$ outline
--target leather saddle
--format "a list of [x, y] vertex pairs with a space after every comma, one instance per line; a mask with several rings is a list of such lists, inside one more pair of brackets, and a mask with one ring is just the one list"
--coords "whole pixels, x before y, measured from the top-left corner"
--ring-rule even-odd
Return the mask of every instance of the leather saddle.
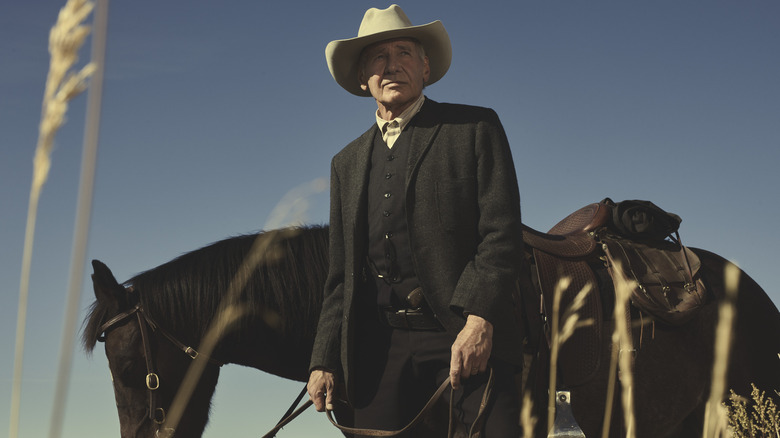
[[[588, 329], [576, 330], [570, 339], [560, 347], [558, 377], [561, 387], [572, 387], [586, 382], [598, 371], [602, 349], [603, 317], [601, 286], [606, 285], [609, 290], [605, 294], [611, 293], [611, 282], [600, 279], [596, 267], [604, 267], [600, 258], [600, 245], [593, 233], [609, 224], [611, 213], [610, 207], [602, 203], [592, 203], [574, 212], [544, 233], [523, 225], [523, 239], [534, 285], [539, 295], [525, 298], [533, 301], [526, 306], [539, 309], [537, 324], [545, 325], [545, 333], [549, 336], [545, 319], [551, 314], [554, 291], [561, 278], [566, 277], [571, 281], [569, 287], [562, 292], [561, 308], [572, 302], [577, 294], [590, 283], [592, 288], [578, 312], [580, 320], [592, 319], [593, 323]], [[529, 327], [529, 332], [532, 336], [540, 331]]]
[[[633, 282], [630, 299], [631, 306], [626, 308], [626, 318], [631, 318], [632, 308], [670, 326], [680, 325], [691, 319], [709, 299], [699, 273], [700, 262], [696, 254], [681, 244], [674, 225], [675, 238], [666, 239], [656, 236], [648, 240], [640, 235], [621, 232], [615, 213], [621, 211], [621, 205], [639, 209], [650, 204], [651, 217], [645, 217], [645, 213], [637, 215], [648, 223], [674, 217], [678, 226], [680, 217], [666, 212], [646, 201], [625, 201], [616, 205], [608, 198], [601, 202], [588, 205], [572, 213], [545, 233], [524, 226], [523, 235], [532, 285], [526, 284], [525, 290], [535, 289], [539, 294], [524, 294], [526, 309], [540, 309], [537, 315], [526, 311], [529, 321], [528, 333], [541, 340], [541, 331], [532, 326], [543, 326], [550, 342], [547, 320], [551, 315], [554, 295], [561, 279], [567, 278], [570, 283], [562, 292], [560, 314], [562, 319], [566, 309], [584, 288], [591, 287], [577, 313], [580, 321], [591, 320], [591, 326], [578, 330], [559, 348], [558, 377], [563, 387], [571, 387], [587, 382], [598, 370], [602, 349], [609, 346], [602, 343], [605, 322], [611, 321], [614, 302], [614, 280], [624, 284]], [[660, 235], [668, 232], [662, 227]]]
[[591, 255], [598, 246], [596, 241], [590, 233], [602, 227], [606, 226], [609, 221], [611, 214], [610, 207], [602, 203], [593, 203], [582, 208], [569, 215], [557, 224], [547, 233], [540, 232], [523, 225], [523, 241], [527, 246], [554, 256], [565, 258], [581, 258]]

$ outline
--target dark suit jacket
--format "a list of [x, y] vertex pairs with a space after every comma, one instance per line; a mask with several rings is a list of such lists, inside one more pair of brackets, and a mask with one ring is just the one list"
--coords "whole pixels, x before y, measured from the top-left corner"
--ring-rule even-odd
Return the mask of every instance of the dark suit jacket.
[[[478, 314], [494, 325], [493, 356], [514, 363], [521, 362], [522, 334], [512, 298], [522, 258], [520, 200], [513, 160], [505, 133], [496, 113], [488, 108], [438, 103], [427, 99], [419, 113], [409, 122], [414, 125], [406, 172], [406, 218], [416, 272], [428, 303], [447, 330], [455, 336], [464, 326], [466, 313]], [[354, 353], [351, 344], [354, 334], [354, 296], [360, 293], [366, 257], [366, 193], [372, 146], [378, 127], [374, 126], [348, 145], [333, 158], [331, 172], [330, 249], [329, 272], [324, 291], [324, 300], [311, 360], [311, 368], [322, 367], [342, 374], [350, 390], [350, 366]]]

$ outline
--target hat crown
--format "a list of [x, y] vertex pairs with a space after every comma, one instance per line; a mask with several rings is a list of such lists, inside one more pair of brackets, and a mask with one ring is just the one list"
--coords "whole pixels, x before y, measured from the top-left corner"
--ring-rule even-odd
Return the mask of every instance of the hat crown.
[[371, 8], [367, 10], [361, 23], [358, 33], [358, 37], [361, 37], [381, 32], [406, 28], [412, 26], [411, 21], [398, 5], [394, 4], [383, 10], [376, 8]]

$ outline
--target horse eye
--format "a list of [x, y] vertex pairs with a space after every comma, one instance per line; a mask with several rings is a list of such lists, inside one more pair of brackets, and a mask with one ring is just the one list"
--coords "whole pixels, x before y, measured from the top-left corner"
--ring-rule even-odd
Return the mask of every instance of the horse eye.
[[111, 373], [112, 377], [112, 382], [116, 380], [124, 386], [130, 388], [140, 388], [142, 389], [146, 387], [145, 380], [146, 373], [145, 365], [141, 361], [132, 359], [120, 360], [115, 375], [113, 370]]

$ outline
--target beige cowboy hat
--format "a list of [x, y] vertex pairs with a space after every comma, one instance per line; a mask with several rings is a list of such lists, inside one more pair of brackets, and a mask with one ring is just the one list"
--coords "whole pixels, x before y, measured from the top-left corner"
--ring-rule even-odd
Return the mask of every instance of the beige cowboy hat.
[[423, 25], [413, 26], [410, 20], [398, 5], [394, 4], [383, 10], [372, 8], [367, 10], [361, 23], [357, 37], [348, 39], [331, 41], [326, 47], [325, 53], [328, 66], [330, 72], [338, 84], [351, 93], [360, 96], [370, 96], [370, 92], [362, 90], [358, 77], [359, 57], [363, 49], [374, 43], [395, 38], [412, 38], [417, 40], [422, 44], [429, 59], [430, 71], [430, 76], [426, 85], [432, 84], [442, 78], [449, 68], [452, 56], [452, 51], [449, 37], [443, 25], [439, 20]]

